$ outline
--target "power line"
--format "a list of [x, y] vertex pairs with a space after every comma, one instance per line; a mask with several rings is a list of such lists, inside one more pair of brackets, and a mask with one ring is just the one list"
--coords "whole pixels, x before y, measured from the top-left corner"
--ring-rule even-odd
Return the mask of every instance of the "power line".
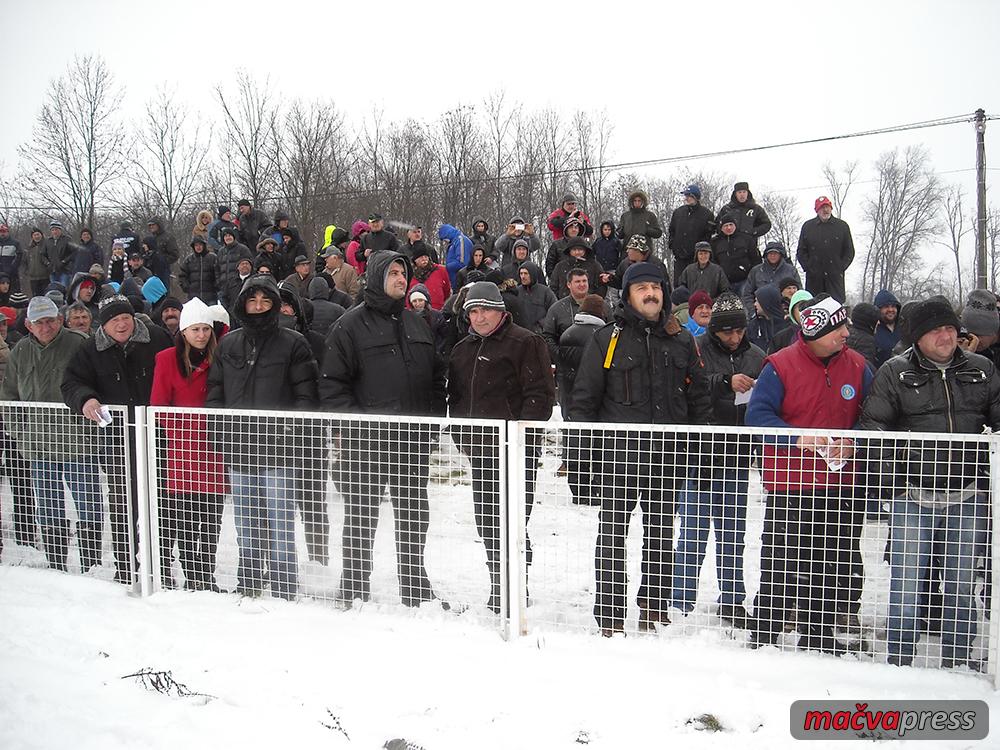
[[[421, 190], [515, 181], [530, 178], [545, 178], [596, 172], [618, 172], [631, 169], [773, 150], [879, 135], [973, 122], [974, 113], [953, 116], [821, 137], [756, 146], [632, 161], [586, 167], [576, 167], [503, 175], [499, 178], [468, 178], [451, 182], [436, 182], [416, 183], [410, 189]], [[361, 188], [313, 193], [311, 197], [315, 199], [355, 197], [378, 194], [381, 190], [376, 188]], [[25, 206], [6, 205], [0, 207], [2, 211], [20, 210], [49, 212], [64, 210], [57, 206]], [[302, 199], [302, 195], [272, 195], [264, 198], [263, 202], [270, 203]], [[124, 209], [133, 209], [135, 205], [122, 203], [107, 203], [95, 206], [95, 210]], [[180, 206], [203, 204], [203, 200], [189, 199], [181, 202]], [[810, 187], [773, 190], [772, 192], [790, 192]], [[996, 120], [999, 116], [989, 115], [985, 120]]]

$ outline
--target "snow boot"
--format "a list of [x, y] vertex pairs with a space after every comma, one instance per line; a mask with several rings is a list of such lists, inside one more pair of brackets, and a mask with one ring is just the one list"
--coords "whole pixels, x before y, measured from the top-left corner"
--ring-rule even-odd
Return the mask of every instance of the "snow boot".
[[78, 532], [78, 542], [82, 571], [85, 573], [101, 563], [102, 529], [100, 525], [83, 523], [79, 523], [77, 528]]

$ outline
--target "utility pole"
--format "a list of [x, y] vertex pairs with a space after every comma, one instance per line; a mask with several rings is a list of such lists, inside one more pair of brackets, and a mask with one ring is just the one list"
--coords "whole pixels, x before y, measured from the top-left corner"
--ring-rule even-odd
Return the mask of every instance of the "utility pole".
[[976, 159], [977, 187], [977, 287], [981, 289], [988, 289], [987, 249], [986, 204], [986, 180], [985, 137], [986, 119], [984, 110], [980, 108], [975, 111], [975, 121], [977, 152]]

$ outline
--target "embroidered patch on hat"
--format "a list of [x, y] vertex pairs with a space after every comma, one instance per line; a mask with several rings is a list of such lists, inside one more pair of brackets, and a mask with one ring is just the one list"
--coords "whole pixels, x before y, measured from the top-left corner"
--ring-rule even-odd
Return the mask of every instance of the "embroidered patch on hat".
[[814, 307], [803, 312], [800, 322], [801, 328], [805, 334], [810, 335], [820, 330], [826, 326], [830, 319], [830, 315], [828, 311], [822, 308]]

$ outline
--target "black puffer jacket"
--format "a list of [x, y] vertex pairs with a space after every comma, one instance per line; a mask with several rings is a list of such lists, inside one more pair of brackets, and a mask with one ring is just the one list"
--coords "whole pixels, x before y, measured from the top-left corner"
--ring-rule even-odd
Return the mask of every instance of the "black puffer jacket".
[[[604, 270], [594, 256], [593, 248], [582, 239], [572, 238], [563, 249], [563, 258], [555, 267], [549, 279], [549, 284], [558, 300], [570, 294], [567, 285], [570, 270], [580, 269], [586, 272], [589, 282], [588, 293], [592, 293], [605, 296], [608, 288], [600, 282], [600, 277]], [[585, 252], [584, 258], [577, 258], [569, 254], [570, 250], [583, 245]]]
[[149, 404], [156, 353], [173, 345], [169, 335], [161, 328], [147, 325], [137, 318], [133, 335], [124, 347], [116, 343], [101, 328], [97, 328], [94, 334], [76, 353], [66, 369], [61, 386], [64, 402], [76, 413], [82, 413], [83, 404], [95, 397], [101, 404], [136, 406]]
[[700, 203], [693, 205], [682, 205], [673, 211], [668, 227], [668, 246], [676, 259], [689, 262], [693, 261], [695, 256], [694, 249], [696, 243], [702, 241], [709, 242], [716, 226], [712, 212]]
[[[929, 361], [914, 346], [906, 352], [887, 361], [877, 372], [862, 411], [860, 427], [867, 430], [981, 434], [985, 426], [1000, 431], [1000, 382], [993, 364], [986, 357], [956, 350], [952, 363], [943, 371]], [[896, 491], [908, 482], [927, 489], [957, 490], [976, 480], [988, 480], [989, 458], [976, 444], [940, 441], [932, 444], [904, 441], [871, 441], [868, 466], [875, 470], [892, 466]], [[889, 483], [883, 471], [882, 484]]]
[[[308, 342], [299, 332], [279, 326], [280, 298], [275, 280], [266, 274], [250, 277], [236, 299], [231, 312], [241, 327], [229, 333], [220, 341], [208, 378], [207, 407], [236, 409], [307, 410], [314, 408], [317, 401], [317, 367]], [[227, 465], [245, 473], [261, 469], [288, 466], [308, 431], [306, 427], [287, 419], [246, 414], [238, 417], [222, 417], [212, 420], [209, 432], [216, 449], [225, 456]], [[246, 300], [259, 290], [272, 299], [273, 307], [265, 313], [251, 316], [245, 312]]]
[[[225, 305], [230, 308], [235, 300], [235, 295], [229, 291], [236, 288], [236, 283], [239, 279], [238, 265], [240, 260], [244, 258], [252, 261], [254, 257], [249, 248], [241, 243], [235, 242], [229, 246], [224, 243], [218, 254], [219, 270], [219, 291]], [[241, 282], [238, 288], [242, 288]]]
[[341, 305], [330, 301], [330, 295], [333, 290], [324, 278], [316, 277], [310, 281], [307, 291], [307, 297], [312, 302], [313, 312], [313, 317], [310, 328], [325, 339], [331, 327], [345, 313], [345, 308]]
[[155, 239], [155, 248], [151, 248], [158, 261], [161, 265], [168, 273], [172, 265], [177, 262], [180, 256], [180, 251], [175, 237], [166, 231], [166, 225], [162, 217], [154, 217], [149, 221], [156, 224], [157, 229], [152, 235]]
[[434, 338], [428, 326], [417, 313], [404, 307], [405, 299], [394, 300], [385, 293], [383, 281], [391, 263], [400, 262], [405, 266], [408, 286], [412, 276], [412, 268], [404, 255], [393, 252], [380, 252], [370, 255], [366, 272], [369, 282], [365, 288], [363, 302], [346, 312], [334, 325], [327, 338], [327, 351], [321, 370], [320, 395], [324, 409], [340, 413], [359, 413], [444, 416], [445, 412], [445, 364], [436, 352]]
[[[762, 260], [755, 237], [737, 231], [733, 234], [728, 236], [720, 232], [711, 240], [712, 254], [713, 260], [722, 267], [730, 284], [736, 284], [746, 280], [752, 268], [760, 264]], [[725, 213], [722, 218], [727, 218]]]
[[270, 222], [261, 210], [251, 208], [251, 211], [245, 216], [240, 213], [238, 216], [238, 240], [248, 247], [255, 247], [259, 241], [261, 231], [268, 226]]
[[760, 375], [766, 356], [765, 352], [751, 343], [745, 334], [735, 353], [730, 351], [722, 345], [717, 336], [710, 332], [706, 332], [697, 339], [708, 380], [711, 396], [715, 424], [726, 425], [743, 425], [745, 421], [746, 404], [735, 405], [735, 393], [731, 386], [732, 374], [743, 374], [755, 379]]
[[724, 214], [729, 213], [737, 226], [737, 234], [742, 234], [752, 238], [755, 246], [758, 238], [764, 236], [770, 231], [772, 224], [770, 219], [763, 207], [756, 203], [752, 191], [747, 190], [748, 196], [744, 203], [739, 203], [736, 198], [736, 190], [731, 195], [731, 200], [719, 212], [716, 223], [721, 227]]
[[572, 404], [572, 393], [583, 352], [596, 331], [605, 326], [605, 322], [602, 318], [586, 313], [577, 312], [573, 318], [573, 322], [561, 335], [558, 341], [556, 362], [562, 410], [568, 414]]
[[193, 250], [179, 265], [178, 282], [182, 290], [190, 297], [197, 297], [209, 305], [217, 303], [220, 283], [219, 260], [216, 254], [208, 250], [207, 243], [199, 238], [191, 243], [193, 248], [197, 245], [202, 246], [202, 251]]
[[[628, 197], [628, 210], [620, 216], [616, 235], [627, 245], [630, 238], [634, 235], [644, 235], [649, 241], [649, 248], [654, 248], [653, 240], [662, 237], [663, 230], [655, 213], [648, 209], [648, 196], [643, 190], [634, 190]], [[638, 209], [632, 206], [632, 200], [638, 196], [641, 200], [641, 205]]]

